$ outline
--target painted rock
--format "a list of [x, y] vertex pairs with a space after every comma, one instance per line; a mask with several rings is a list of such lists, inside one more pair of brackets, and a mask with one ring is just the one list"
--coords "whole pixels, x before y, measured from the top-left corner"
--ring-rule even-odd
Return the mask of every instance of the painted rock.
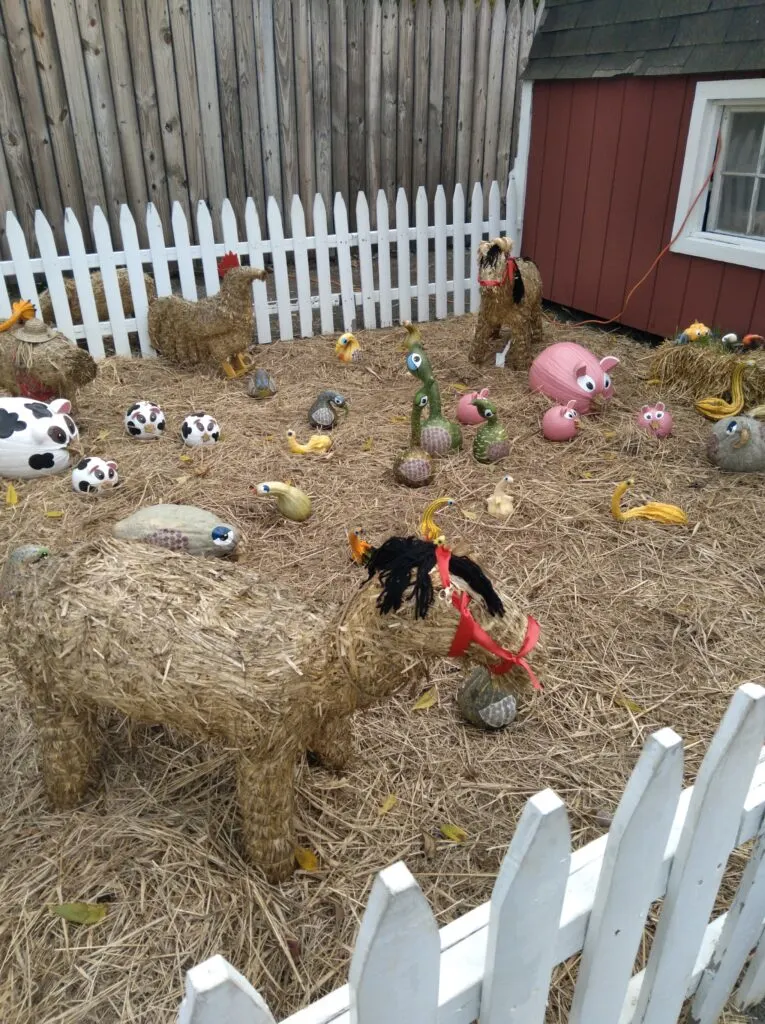
[[483, 666], [478, 666], [471, 673], [456, 695], [457, 703], [464, 718], [472, 724], [484, 729], [499, 729], [509, 724], [515, 719], [517, 712], [517, 704], [515, 696]]
[[185, 551], [194, 555], [224, 556], [233, 553], [239, 541], [239, 536], [234, 527], [223, 522], [214, 514], [194, 506], [170, 504], [160, 504], [142, 508], [114, 525], [112, 532], [117, 539], [137, 540], [178, 551]]

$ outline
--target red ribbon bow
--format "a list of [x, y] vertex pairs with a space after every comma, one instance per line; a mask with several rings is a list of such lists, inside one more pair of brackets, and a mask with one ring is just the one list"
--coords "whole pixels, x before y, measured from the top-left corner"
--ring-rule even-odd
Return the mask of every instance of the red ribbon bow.
[[[448, 655], [452, 657], [463, 655], [473, 641], [500, 660], [496, 663], [490, 664], [487, 668], [492, 674], [499, 675], [506, 673], [515, 666], [523, 667], [535, 689], [542, 689], [540, 682], [526, 660], [526, 656], [537, 644], [540, 633], [539, 623], [532, 616], [527, 616], [527, 628], [525, 637], [520, 649], [516, 654], [500, 646], [476, 621], [469, 610], [471, 595], [465, 592], [455, 592], [452, 588], [451, 599], [453, 607], [459, 612], [460, 618]], [[451, 590], [449, 567], [451, 552], [444, 547], [436, 547], [436, 558], [442, 584], [445, 590]]]
[[482, 287], [498, 287], [511, 280], [514, 275], [517, 266], [515, 258], [507, 256], [505, 272], [501, 279], [484, 279], [478, 278], [478, 284]]

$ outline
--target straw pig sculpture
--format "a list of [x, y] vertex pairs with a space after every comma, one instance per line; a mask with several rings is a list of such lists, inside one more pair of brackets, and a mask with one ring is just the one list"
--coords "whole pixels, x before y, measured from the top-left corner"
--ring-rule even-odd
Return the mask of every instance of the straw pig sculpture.
[[[115, 271], [124, 314], [129, 317], [134, 315], [133, 297], [127, 268], [121, 267]], [[94, 295], [97, 313], [100, 321], [110, 320], [101, 271], [95, 271], [90, 274], [90, 280]], [[64, 278], [64, 285], [72, 319], [75, 324], [82, 323], [82, 313], [75, 278]], [[46, 290], [39, 295], [39, 305], [41, 318], [50, 326], [56, 323], [50, 291]], [[155, 282], [151, 276], [143, 274], [148, 301], [152, 302], [156, 297]]]
[[511, 365], [516, 369], [528, 369], [531, 363], [531, 347], [543, 341], [542, 312], [542, 283], [538, 269], [532, 260], [512, 257], [512, 239], [505, 237], [500, 237], [481, 243], [478, 247], [477, 260], [481, 302], [474, 335], [469, 352], [470, 361], [483, 363], [502, 348], [496, 344], [503, 325], [509, 328], [512, 342], [510, 350]]
[[[435, 599], [442, 584], [434, 570], [436, 546], [416, 538], [390, 538], [369, 563], [370, 580], [342, 606], [304, 603], [282, 586], [243, 567], [111, 539], [89, 541], [59, 556], [29, 545], [11, 555], [0, 583], [1, 629], [12, 663], [31, 694], [43, 780], [49, 798], [58, 809], [73, 807], [84, 798], [98, 759], [97, 708], [112, 708], [139, 721], [169, 725], [196, 740], [213, 740], [236, 752], [237, 793], [248, 857], [274, 882], [288, 878], [294, 868], [294, 769], [301, 754], [309, 749], [329, 768], [340, 769], [352, 754], [352, 714], [386, 699], [432, 662], [448, 655], [460, 617], [450, 602]], [[476, 620], [508, 652], [519, 652], [532, 622], [514, 605], [501, 599], [475, 562], [451, 554], [452, 583], [475, 594], [471, 606]], [[525, 685], [526, 663], [513, 660], [506, 680], [519, 691]], [[484, 648], [472, 645], [465, 659], [474, 665], [497, 662]]]

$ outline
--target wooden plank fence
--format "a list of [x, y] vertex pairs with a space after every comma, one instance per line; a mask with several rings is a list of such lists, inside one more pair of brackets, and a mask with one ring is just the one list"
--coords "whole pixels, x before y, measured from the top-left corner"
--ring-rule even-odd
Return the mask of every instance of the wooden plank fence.
[[[708, 749], [693, 787], [682, 790], [683, 744], [670, 727], [650, 735], [616, 810], [609, 833], [573, 853], [565, 805], [549, 788], [527, 801], [499, 872], [491, 900], [440, 929], [417, 882], [402, 862], [385, 869], [375, 879], [352, 956], [348, 984], [287, 1018], [284, 1024], [463, 1024], [543, 1024], [553, 968], [581, 951], [568, 1024], [673, 1024], [688, 1001], [692, 1024], [715, 1024], [733, 992], [735, 1006], [742, 1010], [765, 998], [765, 688], [749, 682], [739, 687]], [[222, 956], [215, 956], [188, 971], [178, 1024], [274, 1024], [274, 1016], [253, 987]], [[755, 843], [729, 911], [709, 921], [730, 852], [753, 838]], [[650, 904], [664, 898], [646, 967], [633, 975]]]
[[178, 202], [188, 218], [202, 200], [211, 207], [217, 230], [223, 198], [231, 199], [240, 231], [244, 230], [245, 197], [252, 197], [262, 223], [266, 218], [266, 197], [273, 196], [289, 220], [291, 196], [300, 195], [308, 230], [312, 232], [312, 196], [321, 193], [332, 228], [332, 198], [339, 191], [349, 205], [359, 190], [372, 197], [382, 187], [391, 205], [400, 186], [411, 196], [423, 185], [431, 199], [440, 183], [451, 196], [455, 185], [481, 181], [485, 196], [493, 179], [505, 190], [517, 135], [518, 83], [543, 6], [533, 0], [210, 0], [0, 0], [0, 257], [11, 253], [2, 228], [11, 209], [32, 241], [36, 210], [44, 211], [59, 245], [64, 245], [64, 210], [72, 208], [81, 225], [86, 246], [94, 243], [86, 212], [99, 205], [116, 233], [124, 204], [136, 214], [139, 239], [144, 246], [146, 204], [153, 203], [165, 231], [171, 231], [173, 205]]
[[[33, 240], [28, 237], [16, 215], [7, 213], [5, 228], [12, 259], [0, 262], [0, 321], [9, 316], [14, 299], [28, 298], [40, 312], [40, 291], [48, 287], [58, 328], [73, 341], [83, 340], [96, 360], [110, 354], [152, 356], [148, 335], [148, 307], [143, 273], [153, 276], [158, 296], [177, 293], [190, 300], [217, 293], [220, 286], [216, 260], [231, 250], [254, 266], [270, 265], [273, 272], [268, 282], [252, 286], [257, 343], [357, 328], [387, 327], [403, 319], [428, 320], [479, 308], [474, 253], [480, 239], [506, 233], [521, 244], [520, 199], [514, 171], [510, 176], [503, 201], [497, 181], [491, 183], [486, 201], [489, 219], [484, 219], [484, 190], [478, 181], [473, 187], [468, 211], [461, 184], [455, 185], [449, 218], [445, 191], [440, 185], [431, 200], [421, 187], [413, 204], [401, 188], [392, 209], [383, 189], [370, 199], [359, 192], [354, 208], [356, 231], [350, 231], [347, 204], [338, 192], [330, 211], [319, 193], [307, 209], [295, 194], [290, 208], [291, 236], [285, 235], [284, 216], [275, 198], [269, 196], [264, 223], [251, 197], [238, 217], [230, 199], [223, 200], [216, 221], [205, 202], [197, 204], [194, 228], [200, 243], [191, 243], [192, 230], [181, 203], [173, 203], [170, 241], [157, 208], [151, 203], [140, 226], [127, 206], [120, 207], [118, 246], [106, 212], [96, 206], [91, 225], [83, 225], [69, 209], [62, 224], [67, 248], [60, 252], [50, 220], [37, 210]], [[108, 317], [100, 319], [89, 276], [93, 269], [102, 270]], [[73, 323], [64, 289], [64, 275], [73, 275], [82, 313], [82, 323]], [[133, 310], [124, 310], [115, 271], [128, 268]], [[94, 250], [86, 248], [86, 227], [93, 228]], [[315, 231], [310, 235], [306, 224], [309, 212]], [[149, 245], [139, 242], [140, 232], [145, 232]], [[331, 212], [335, 231], [327, 229]]]

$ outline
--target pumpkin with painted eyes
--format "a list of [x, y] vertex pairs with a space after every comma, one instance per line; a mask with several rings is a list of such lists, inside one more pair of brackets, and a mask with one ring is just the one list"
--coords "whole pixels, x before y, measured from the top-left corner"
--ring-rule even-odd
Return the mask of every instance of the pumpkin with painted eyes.
[[124, 421], [126, 432], [136, 440], [155, 440], [163, 436], [166, 425], [165, 414], [159, 406], [150, 401], [136, 401], [125, 413]]
[[565, 405], [556, 405], [546, 411], [542, 419], [542, 433], [547, 440], [558, 441], [566, 441], [575, 438], [581, 426], [581, 417], [575, 406], [575, 401], [571, 400]]
[[593, 401], [609, 401], [614, 395], [613, 383], [609, 371], [621, 362], [614, 356], [606, 356], [600, 359], [584, 347], [573, 342], [558, 342], [547, 347], [536, 357], [529, 371], [529, 386], [532, 392], [540, 393], [559, 403], [575, 402], [574, 408], [582, 415], [592, 412]]
[[650, 432], [657, 438], [663, 439], [671, 436], [673, 425], [673, 416], [662, 401], [653, 405], [644, 404], [637, 415], [636, 420], [638, 428]]
[[220, 439], [220, 428], [216, 419], [204, 412], [196, 412], [184, 418], [181, 428], [181, 436], [185, 445], [192, 447], [215, 445]]
[[722, 470], [729, 472], [765, 472], [765, 424], [754, 417], [741, 415], [724, 418], [713, 425], [707, 444], [707, 456], [710, 462]]

